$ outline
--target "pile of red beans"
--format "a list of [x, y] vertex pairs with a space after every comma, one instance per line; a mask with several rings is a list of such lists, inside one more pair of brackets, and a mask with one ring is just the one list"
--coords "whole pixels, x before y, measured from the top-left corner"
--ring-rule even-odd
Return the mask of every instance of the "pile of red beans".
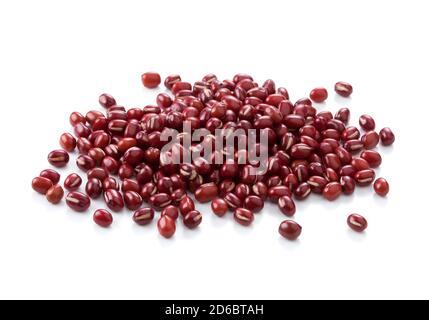
[[[320, 194], [329, 201], [354, 193], [355, 186], [372, 185], [377, 195], [384, 196], [390, 191], [386, 179], [376, 177], [374, 169], [382, 163], [381, 155], [372, 149], [380, 143], [386, 147], [394, 142], [395, 136], [388, 127], [376, 132], [374, 118], [363, 114], [359, 119], [360, 128], [348, 125], [350, 110], [343, 107], [334, 114], [328, 111], [317, 111], [312, 102], [321, 103], [327, 99], [328, 91], [324, 88], [316, 88], [310, 92], [309, 98], [302, 98], [293, 103], [286, 88], [276, 86], [273, 80], [266, 80], [261, 86], [248, 74], [237, 74], [230, 80], [221, 81], [212, 73], [193, 84], [183, 81], [179, 75], [170, 75], [164, 80], [165, 87], [173, 94], [158, 93], [155, 104], [126, 110], [110, 94], [101, 94], [99, 102], [106, 112], [91, 110], [85, 116], [78, 112], [73, 112], [69, 119], [75, 134], [63, 133], [59, 140], [61, 148], [48, 154], [48, 161], [53, 167], [65, 167], [69, 161], [69, 153], [79, 151], [76, 163], [79, 169], [86, 173], [85, 192], [78, 191], [84, 181], [79, 174], [73, 173], [65, 178], [63, 185], [68, 192], [64, 199], [71, 209], [80, 212], [88, 210], [92, 199], [103, 197], [109, 211], [119, 212], [124, 208], [134, 211], [133, 220], [140, 225], [150, 224], [155, 216], [155, 211], [160, 211], [157, 224], [160, 234], [169, 239], [175, 232], [179, 216], [187, 228], [194, 229], [202, 222], [202, 215], [196, 208], [191, 193], [198, 202], [211, 202], [212, 211], [220, 218], [232, 210], [235, 221], [244, 226], [252, 224], [255, 214], [262, 210], [267, 200], [277, 204], [280, 212], [290, 218], [296, 211], [295, 200], [305, 200], [311, 193]], [[259, 175], [250, 174], [250, 164], [227, 163], [211, 164], [201, 158], [189, 163], [164, 165], [160, 159], [160, 151], [165, 143], [160, 138], [162, 131], [172, 129], [181, 130], [183, 121], [190, 121], [192, 129], [205, 128], [211, 132], [225, 128], [258, 129], [267, 131], [268, 141], [268, 148], [267, 173]], [[59, 203], [64, 196], [59, 173], [47, 168], [31, 181], [33, 189], [42, 194], [53, 204]], [[301, 234], [301, 226], [289, 218], [279, 225], [279, 234], [292, 241]], [[93, 218], [98, 225], [108, 227], [113, 221], [113, 215], [106, 209], [95, 210]], [[354, 231], [363, 231], [368, 226], [365, 218], [357, 214], [351, 214], [346, 221]], [[142, 75], [143, 86], [155, 89], [161, 82], [160, 74], [148, 72]], [[344, 97], [350, 96], [353, 90], [352, 86], [344, 81], [335, 84], [335, 92]], [[237, 150], [221, 150], [232, 153], [237, 159]]]

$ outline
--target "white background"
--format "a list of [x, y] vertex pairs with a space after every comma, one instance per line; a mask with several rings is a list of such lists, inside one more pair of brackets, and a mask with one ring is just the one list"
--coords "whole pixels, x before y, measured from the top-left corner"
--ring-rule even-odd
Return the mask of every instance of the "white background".
[[[427, 156], [428, 82], [427, 1], [72, 1], [18, 1], [1, 1], [0, 8], [1, 175], [0, 186], [0, 298], [204, 298], [275, 298], [429, 298], [429, 213], [427, 207]], [[294, 100], [306, 95], [314, 86], [327, 86], [331, 98], [317, 109], [334, 111], [345, 105], [352, 110], [352, 125], [363, 112], [373, 115], [379, 128], [390, 125], [398, 137], [393, 148], [378, 148], [385, 158], [377, 174], [389, 179], [391, 191], [386, 199], [375, 196], [370, 188], [360, 189], [352, 196], [328, 203], [315, 196], [299, 204], [295, 219], [304, 227], [299, 241], [289, 242], [279, 236], [277, 229], [284, 217], [275, 206], [267, 205], [249, 229], [237, 225], [230, 216], [219, 219], [205, 206], [197, 206], [204, 213], [203, 224], [195, 231], [186, 230], [179, 223], [175, 237], [167, 241], [158, 235], [155, 224], [145, 227], [135, 226], [128, 211], [116, 215], [111, 229], [101, 229], [92, 222], [92, 211], [102, 206], [101, 202], [92, 205], [91, 211], [83, 214], [73, 212], [64, 205], [53, 206], [30, 188], [31, 179], [48, 166], [46, 154], [57, 147], [60, 134], [69, 130], [68, 115], [73, 111], [99, 110], [98, 95], [105, 91], [114, 95], [120, 104], [130, 107], [153, 103], [158, 91], [143, 89], [139, 74], [151, 70], [159, 71], [163, 77], [176, 72], [191, 83], [212, 71], [222, 78], [230, 78], [237, 72], [249, 72], [261, 84], [267, 77], [288, 88]], [[351, 233], [346, 224], [346, 216], [354, 211], [367, 216], [370, 225], [364, 234]], [[339, 80], [350, 81], [356, 89], [351, 100], [335, 96], [332, 85]], [[73, 160], [63, 174], [77, 169]]]

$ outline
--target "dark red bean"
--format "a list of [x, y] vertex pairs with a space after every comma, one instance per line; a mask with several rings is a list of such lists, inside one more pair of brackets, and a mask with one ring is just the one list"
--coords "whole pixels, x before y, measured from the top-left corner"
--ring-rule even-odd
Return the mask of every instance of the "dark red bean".
[[371, 184], [374, 180], [375, 178], [375, 174], [374, 170], [370, 169], [366, 169], [366, 170], [357, 171], [354, 177], [355, 181], [360, 185], [363, 186]]
[[221, 199], [222, 198], [217, 198], [212, 201], [211, 206], [212, 210], [217, 216], [221, 217], [225, 215], [227, 213], [228, 209], [228, 205], [225, 200]]
[[119, 185], [116, 179], [112, 177], [106, 177], [102, 182], [103, 190], [106, 191], [110, 189], [120, 190], [119, 189]]
[[264, 200], [265, 200], [268, 194], [268, 187], [262, 182], [258, 182], [252, 186], [252, 190], [254, 194], [258, 196]]
[[355, 171], [367, 170], [365, 169], [370, 169], [370, 165], [369, 164], [365, 159], [359, 158], [353, 158], [351, 162], [351, 165], [357, 170]]
[[234, 212], [234, 219], [240, 224], [244, 226], [248, 226], [253, 222], [254, 218], [254, 214], [250, 210], [243, 208], [236, 208]]
[[379, 166], [382, 162], [382, 159], [379, 153], [375, 151], [371, 150], [365, 150], [367, 151], [363, 151], [360, 156], [361, 158], [367, 161], [370, 167], [375, 168]]
[[284, 185], [288, 187], [289, 189], [289, 190], [293, 191], [298, 187], [299, 183], [298, 179], [295, 174], [291, 173], [289, 175], [288, 174], [284, 180]]
[[290, 114], [285, 117], [284, 122], [288, 128], [292, 129], [296, 129], [300, 128], [305, 125], [305, 118], [299, 115]]
[[91, 148], [88, 152], [88, 156], [92, 158], [94, 160], [96, 165], [101, 165], [102, 160], [103, 160], [106, 155], [104, 151], [100, 148]]
[[134, 174], [134, 169], [131, 165], [127, 164], [123, 164], [119, 167], [118, 174], [120, 179], [122, 180], [131, 178]]
[[200, 212], [196, 210], [192, 210], [185, 215], [183, 219], [184, 225], [190, 229], [194, 229], [195, 228], [200, 224], [202, 220], [202, 216]]
[[334, 170], [331, 168], [326, 168], [325, 172], [325, 176], [324, 176], [328, 181], [332, 182], [339, 181], [339, 179], [338, 175], [335, 170]]
[[386, 127], [380, 130], [380, 137], [382, 145], [387, 146], [392, 145], [395, 140], [395, 136], [390, 128]]
[[352, 152], [360, 151], [364, 147], [364, 143], [360, 140], [354, 139], [350, 140], [349, 140], [344, 143], [344, 147], [347, 151]]
[[171, 193], [172, 204], [177, 205], [179, 204], [182, 199], [186, 196], [186, 191], [184, 189], [180, 188], [175, 190]]
[[67, 152], [63, 150], [55, 150], [51, 152], [50, 152], [48, 156], [48, 160], [50, 164], [58, 168], [66, 166], [69, 160], [69, 156]]
[[350, 164], [352, 160], [352, 156], [351, 153], [344, 148], [342, 147], [337, 147], [334, 152], [338, 157], [343, 165]]
[[234, 210], [242, 206], [242, 200], [232, 192], [230, 192], [225, 195], [224, 199], [228, 206], [231, 210]]
[[95, 178], [90, 178], [87, 182], [85, 188], [86, 193], [90, 198], [95, 199], [99, 197], [102, 193], [103, 191], [103, 187], [101, 181]]
[[[190, 83], [181, 81], [178, 81], [174, 83], [171, 90], [174, 95], [176, 95], [181, 91], [186, 90], [190, 90], [192, 89], [192, 85]], [[192, 91], [191, 92], [192, 94]]]
[[53, 185], [52, 181], [50, 179], [43, 177], [37, 177], [32, 180], [32, 188], [37, 192], [41, 194], [46, 194], [47, 192]]
[[58, 183], [60, 180], [60, 174], [54, 170], [50, 169], [46, 169], [42, 171], [39, 176], [42, 177], [49, 179], [54, 185]]
[[344, 97], [348, 97], [352, 94], [353, 90], [353, 89], [352, 85], [346, 82], [340, 81], [335, 84], [335, 90], [337, 94]]
[[72, 112], [69, 118], [70, 125], [71, 124], [74, 128], [78, 123], [82, 123], [84, 124], [86, 123], [86, 119], [81, 113], [77, 112]]
[[123, 196], [126, 207], [130, 210], [135, 210], [139, 208], [142, 204], [143, 200], [139, 193], [135, 191], [127, 191], [125, 192], [124, 192]]
[[360, 126], [365, 130], [367, 131], [371, 131], [375, 129], [375, 123], [374, 119], [370, 116], [365, 114], [365, 115], [360, 116], [359, 121]]
[[344, 194], [349, 195], [353, 193], [355, 189], [355, 181], [352, 177], [348, 176], [342, 176], [340, 179], [340, 183]]
[[76, 143], [77, 145], [76, 139], [69, 133], [65, 133], [60, 136], [60, 146], [65, 150], [68, 152], [73, 152], [76, 147]]
[[342, 133], [341, 137], [343, 141], [354, 140], [359, 139], [360, 137], [360, 131], [356, 127], [350, 126], [352, 127], [347, 127]]
[[157, 193], [159, 194], [155, 194], [150, 197], [148, 203], [157, 211], [161, 211], [162, 209], [163, 208], [171, 204], [171, 198], [168, 194], [164, 193]]
[[106, 93], [104, 93], [99, 96], [99, 102], [101, 106], [107, 109], [115, 105], [116, 105], [116, 101], [113, 96], [110, 95]]
[[341, 195], [342, 191], [342, 187], [340, 183], [338, 182], [329, 182], [325, 187], [323, 191], [323, 195], [327, 200], [332, 201], [336, 199]]
[[291, 196], [291, 190], [286, 186], [277, 186], [268, 189], [268, 193], [267, 193], [269, 200], [276, 203], [280, 197], [285, 196]]
[[59, 185], [53, 185], [46, 193], [46, 197], [49, 202], [53, 204], [56, 204], [60, 202], [64, 195], [64, 193], [63, 188]]
[[85, 138], [79, 138], [77, 141], [77, 147], [80, 153], [83, 154], [88, 154], [89, 151], [93, 146], [89, 140]]
[[289, 240], [295, 240], [300, 236], [302, 229], [300, 225], [295, 222], [291, 220], [285, 220], [280, 224], [279, 229], [279, 233], [285, 238]]
[[181, 81], [181, 79], [180, 75], [178, 75], [174, 74], [174, 75], [167, 76], [164, 81], [164, 84], [167, 89], [171, 90], [174, 84]]
[[324, 161], [326, 166], [331, 168], [335, 170], [338, 170], [341, 166], [341, 162], [339, 158], [336, 154], [332, 153], [329, 153], [324, 156]]
[[381, 196], [383, 197], [387, 195], [389, 191], [389, 185], [386, 179], [382, 178], [377, 178], [379, 179], [376, 179], [373, 185], [373, 187], [376, 193]]
[[179, 216], [179, 212], [178, 208], [172, 205], [170, 205], [166, 207], [161, 211], [161, 216], [167, 215], [168, 216], [175, 220], [177, 220], [178, 216]]
[[122, 210], [124, 206], [124, 202], [123, 198], [121, 194], [118, 190], [114, 189], [109, 189], [104, 192], [104, 199], [108, 207], [112, 210], [116, 212], [118, 212]]
[[90, 198], [86, 195], [82, 193], [74, 191], [68, 194], [65, 199], [68, 206], [72, 209], [78, 212], [82, 212], [86, 211], [89, 207], [91, 203]]
[[159, 74], [154, 72], [147, 72], [143, 74], [142, 74], [141, 78], [143, 85], [147, 88], [156, 88], [161, 82], [161, 78]]
[[81, 170], [86, 172], [87, 171], [94, 168], [96, 165], [96, 164], [95, 160], [88, 155], [79, 155], [76, 161], [77, 166], [81, 169]]
[[196, 200], [202, 203], [209, 202], [216, 198], [218, 195], [218, 188], [216, 184], [214, 183], [205, 183], [207, 184], [203, 184], [196, 190], [195, 195]]
[[117, 174], [119, 169], [119, 164], [117, 160], [110, 156], [106, 156], [102, 161], [102, 168], [106, 170], [108, 173], [113, 174]]
[[296, 211], [296, 207], [294, 202], [291, 197], [287, 196], [283, 196], [278, 199], [278, 206], [281, 212], [287, 216], [292, 216], [294, 215]]
[[304, 159], [308, 157], [311, 153], [312, 152], [312, 148], [306, 144], [300, 143], [293, 145], [291, 148], [290, 154], [293, 158], [298, 159]]
[[95, 178], [101, 181], [103, 181], [108, 177], [108, 173], [105, 169], [101, 168], [93, 168], [87, 172], [87, 177], [88, 179]]
[[144, 184], [140, 192], [140, 194], [142, 197], [144, 201], [148, 202], [151, 196], [155, 195], [157, 193], [157, 189], [156, 185], [152, 182], [147, 182], [149, 183]]
[[366, 149], [371, 149], [377, 146], [379, 142], [379, 134], [374, 131], [368, 131], [368, 132], [363, 135], [362, 134], [361, 141], [363, 142], [365, 150]]
[[304, 183], [299, 184], [297, 188], [295, 189], [294, 194], [297, 200], [302, 200], [306, 198], [310, 195], [311, 191], [311, 186], [306, 182], [302, 182]]
[[260, 212], [264, 207], [264, 202], [262, 198], [258, 196], [254, 195], [250, 195], [245, 198], [243, 203], [243, 207], [253, 212], [254, 213]]
[[93, 221], [97, 224], [102, 227], [108, 227], [112, 224], [113, 220], [113, 217], [111, 213], [106, 210], [102, 209], [99, 209], [95, 211], [93, 215]]
[[345, 124], [347, 124], [349, 120], [350, 116], [350, 110], [347, 108], [340, 108], [335, 115], [335, 119], [339, 120]]
[[64, 182], [64, 186], [67, 190], [72, 191], [74, 191], [78, 189], [82, 183], [82, 179], [78, 174], [74, 173], [73, 173], [69, 175], [68, 175], [65, 180]]
[[151, 208], [141, 208], [134, 212], [133, 217], [133, 221], [138, 224], [141, 225], [146, 225], [150, 223], [153, 220], [154, 216], [154, 210]]
[[163, 109], [170, 107], [172, 103], [173, 102], [171, 98], [168, 94], [164, 93], [159, 93], [156, 99], [157, 105], [161, 108], [165, 108]]
[[323, 191], [323, 190], [328, 182], [324, 177], [320, 176], [311, 176], [307, 181], [308, 184], [310, 185], [312, 192], [318, 193], [322, 193]]
[[173, 236], [175, 232], [176, 228], [175, 221], [171, 218], [168, 216], [161, 216], [158, 221], [157, 224], [158, 230], [161, 235], [166, 238], [169, 238]]
[[357, 232], [362, 232], [367, 228], [368, 224], [366, 219], [362, 216], [358, 214], [352, 214], [348, 216], [347, 223], [351, 229]]
[[327, 98], [328, 97], [328, 93], [326, 89], [324, 88], [314, 88], [310, 93], [310, 98], [315, 102], [320, 103], [324, 102]]
[[344, 167], [343, 165], [339, 171], [339, 175], [342, 176], [348, 176], [353, 177], [356, 172], [356, 169], [351, 165], [345, 165]]
[[139, 193], [141, 190], [139, 184], [135, 181], [127, 178], [123, 180], [121, 188], [121, 191], [124, 193], [128, 191], [134, 191]]

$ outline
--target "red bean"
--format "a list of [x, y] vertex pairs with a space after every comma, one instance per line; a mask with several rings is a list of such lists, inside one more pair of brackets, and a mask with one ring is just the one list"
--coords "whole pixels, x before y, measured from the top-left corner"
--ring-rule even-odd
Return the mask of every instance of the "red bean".
[[134, 191], [140, 193], [141, 190], [139, 184], [135, 181], [127, 178], [123, 180], [121, 188], [121, 190], [124, 194], [127, 191]]
[[78, 189], [82, 183], [82, 179], [78, 174], [74, 173], [73, 173], [68, 176], [67, 177], [64, 182], [64, 186], [67, 190], [72, 191], [74, 191]]
[[243, 204], [244, 208], [249, 210], [253, 212], [254, 213], [260, 212], [264, 207], [264, 202], [262, 198], [258, 196], [254, 195], [248, 195], [244, 200]]
[[181, 81], [181, 79], [180, 75], [178, 75], [174, 74], [174, 75], [167, 76], [164, 81], [164, 84], [167, 89], [171, 90], [174, 84]]
[[224, 199], [228, 206], [231, 210], [234, 210], [238, 208], [242, 205], [242, 200], [232, 192], [230, 192], [225, 195]]
[[143, 74], [142, 74], [141, 78], [143, 85], [147, 88], [156, 88], [161, 82], [161, 78], [159, 74], [154, 72], [147, 72]]
[[161, 211], [161, 216], [167, 215], [168, 216], [175, 220], [177, 220], [178, 216], [179, 216], [179, 212], [178, 208], [172, 205], [170, 205], [166, 207]]
[[354, 176], [355, 181], [360, 185], [363, 186], [371, 184], [374, 181], [375, 177], [375, 172], [371, 169], [365, 169], [367, 170], [362, 170], [357, 172]]
[[161, 235], [166, 238], [169, 238], [173, 236], [176, 230], [176, 228], [175, 221], [170, 217], [166, 215], [160, 217], [157, 223], [158, 230]]
[[347, 151], [352, 152], [360, 151], [364, 146], [364, 143], [360, 140], [354, 139], [350, 139], [352, 140], [349, 140], [344, 143], [344, 147]]
[[221, 217], [225, 215], [227, 213], [228, 209], [228, 205], [225, 200], [224, 200], [220, 198], [215, 198], [217, 199], [212, 200], [211, 206], [212, 210], [217, 216]]
[[162, 209], [163, 208], [171, 204], [171, 198], [168, 194], [164, 193], [159, 193], [152, 195], [149, 199], [149, 204], [157, 211], [161, 211]]
[[328, 93], [326, 89], [324, 88], [314, 88], [310, 93], [310, 98], [315, 102], [320, 103], [324, 102], [327, 98], [328, 97]]
[[350, 110], [347, 108], [340, 108], [335, 115], [335, 119], [339, 120], [345, 124], [347, 124], [349, 120], [350, 116]]
[[61, 135], [60, 140], [60, 146], [65, 150], [68, 152], [73, 152], [76, 147], [76, 143], [77, 145], [76, 139], [69, 133], [65, 133]]
[[302, 200], [306, 198], [310, 195], [311, 191], [311, 187], [307, 182], [303, 182], [295, 189], [294, 194], [297, 200]]
[[296, 210], [295, 204], [291, 197], [287, 196], [283, 196], [278, 199], [278, 206], [281, 212], [287, 216], [292, 216], [295, 214]]
[[323, 191], [323, 195], [327, 200], [332, 201], [339, 197], [341, 195], [342, 191], [342, 187], [340, 183], [338, 182], [329, 182], [325, 187]]
[[101, 181], [95, 178], [89, 178], [87, 182], [85, 188], [86, 193], [90, 198], [95, 199], [99, 197], [102, 193], [103, 191], [103, 187]]
[[365, 114], [365, 115], [360, 116], [359, 121], [360, 126], [365, 130], [367, 131], [371, 131], [375, 129], [375, 123], [374, 119], [370, 116]]
[[119, 189], [119, 185], [116, 179], [112, 177], [108, 177], [102, 181], [103, 190], [106, 191], [110, 189], [120, 190]]
[[139, 208], [142, 204], [143, 200], [139, 193], [134, 191], [126, 191], [123, 195], [124, 200], [126, 207], [130, 210], [135, 210]]
[[286, 186], [277, 186], [269, 189], [267, 194], [270, 201], [274, 202], [278, 202], [278, 199], [283, 196], [291, 196], [291, 190]]
[[382, 159], [379, 153], [375, 151], [371, 150], [366, 150], [361, 153], [361, 158], [367, 161], [370, 167], [375, 168], [379, 166], [382, 162]]
[[50, 164], [56, 167], [60, 168], [66, 166], [69, 160], [69, 156], [67, 152], [63, 150], [55, 150], [51, 152], [50, 152], [48, 156], [48, 160]]
[[343, 141], [345, 141], [359, 139], [360, 135], [360, 131], [356, 127], [350, 126], [352, 127], [348, 127], [342, 132], [342, 136], [341, 137]]
[[63, 188], [59, 185], [53, 185], [46, 193], [46, 197], [49, 202], [53, 204], [56, 204], [60, 202], [64, 195], [64, 193]]
[[335, 84], [335, 89], [336, 93], [344, 97], [348, 97], [352, 94], [353, 90], [353, 89], [352, 85], [346, 82], [340, 81]]
[[295, 222], [291, 220], [285, 220], [280, 224], [279, 229], [279, 233], [285, 238], [289, 240], [295, 240], [300, 236], [302, 229], [300, 225]]
[[140, 225], [146, 225], [150, 223], [153, 220], [154, 216], [154, 210], [151, 208], [141, 208], [134, 212], [133, 217], [134, 222]]
[[395, 140], [395, 136], [391, 130], [390, 128], [386, 127], [380, 130], [380, 136], [381, 142], [384, 146], [388, 146], [392, 144]]
[[49, 179], [54, 185], [58, 183], [60, 179], [60, 174], [54, 170], [50, 169], [46, 169], [42, 171], [39, 176], [45, 178]]
[[79, 123], [83, 123], [84, 124], [86, 123], [86, 119], [83, 115], [78, 112], [74, 112], [70, 114], [69, 120], [70, 124], [74, 127]]
[[79, 155], [76, 161], [77, 166], [81, 169], [81, 170], [86, 172], [87, 171], [94, 168], [96, 165], [96, 164], [95, 160], [88, 155]]
[[360, 158], [353, 158], [351, 162], [351, 165], [358, 171], [369, 169], [370, 167], [369, 163], [364, 159]]
[[348, 176], [342, 176], [340, 179], [340, 183], [344, 194], [349, 195], [353, 193], [355, 189], [355, 181], [352, 177]]
[[371, 149], [377, 146], [379, 141], [379, 134], [374, 131], [368, 131], [368, 132], [363, 135], [362, 134], [361, 141], [363, 142], [365, 149]]
[[86, 195], [82, 193], [74, 191], [69, 193], [68, 194], [65, 199], [68, 206], [72, 209], [78, 212], [82, 212], [86, 211], [89, 207], [91, 203], [90, 198]]
[[351, 229], [357, 232], [362, 232], [367, 228], [368, 224], [366, 219], [362, 216], [358, 214], [352, 214], [348, 216], [347, 223]]
[[244, 226], [248, 226], [253, 222], [254, 218], [253, 212], [249, 210], [244, 208], [236, 208], [234, 212], [234, 219], [240, 224]]
[[124, 201], [121, 194], [118, 190], [114, 189], [109, 189], [104, 192], [104, 199], [108, 207], [113, 211], [118, 212], [122, 210], [124, 206]]
[[47, 178], [43, 177], [37, 177], [32, 180], [32, 188], [37, 192], [41, 194], [46, 194], [47, 192], [53, 185], [52, 181]]
[[142, 188], [140, 192], [140, 194], [142, 197], [144, 201], [148, 202], [151, 197], [157, 193], [157, 188], [155, 184], [151, 182], [147, 182]]
[[382, 178], [377, 178], [379, 179], [376, 179], [373, 185], [373, 187], [376, 193], [381, 196], [383, 197], [387, 195], [389, 191], [389, 185], [386, 179]]
[[102, 227], [108, 227], [112, 224], [113, 220], [113, 217], [111, 213], [106, 210], [102, 209], [99, 209], [95, 211], [93, 215], [93, 221], [97, 224]]
[[216, 198], [218, 195], [218, 188], [216, 184], [214, 183], [205, 183], [207, 184], [203, 184], [196, 190], [195, 195], [196, 200], [202, 203], [209, 202]]
[[185, 215], [183, 219], [184, 225], [189, 228], [192, 229], [196, 228], [201, 222], [202, 220], [202, 216], [200, 212], [196, 210], [192, 210]]
[[324, 177], [320, 176], [311, 176], [307, 181], [308, 184], [310, 185], [312, 192], [318, 193], [322, 193], [325, 187], [328, 182]]

